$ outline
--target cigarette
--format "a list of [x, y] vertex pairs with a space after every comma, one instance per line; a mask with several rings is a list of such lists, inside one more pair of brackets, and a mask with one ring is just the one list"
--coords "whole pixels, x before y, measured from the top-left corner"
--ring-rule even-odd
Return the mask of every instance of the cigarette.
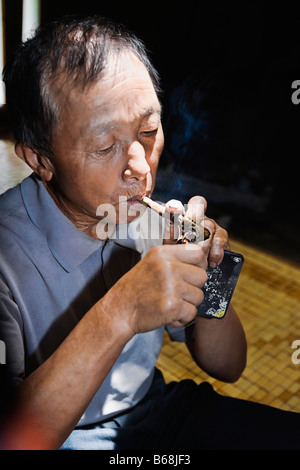
[[142, 200], [142, 202], [156, 212], [161, 215], [164, 215], [165, 211], [166, 211], [165, 207], [158, 203], [145, 196]]

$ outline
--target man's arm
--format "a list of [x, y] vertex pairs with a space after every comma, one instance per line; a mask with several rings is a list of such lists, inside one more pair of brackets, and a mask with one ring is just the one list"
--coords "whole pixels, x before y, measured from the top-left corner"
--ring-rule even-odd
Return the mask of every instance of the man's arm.
[[[47, 437], [47, 448], [55, 449], [60, 447], [74, 428], [88, 405], [122, 351], [125, 345], [135, 334], [150, 331], [167, 324], [177, 326], [188, 323], [196, 316], [196, 306], [200, 304], [203, 297], [202, 288], [207, 278], [205, 270], [202, 266], [206, 265], [207, 252], [202, 247], [170, 246], [153, 247], [142, 260], [119, 280], [85, 315], [52, 355], [23, 381], [19, 388], [19, 396], [21, 403], [19, 414], [19, 423], [29, 422], [38, 432]], [[23, 438], [17, 422], [10, 432], [14, 438], [12, 448], [16, 445], [16, 438]]]
[[[17, 406], [14, 417], [4, 431], [4, 440], [8, 449], [37, 449], [41, 443], [43, 449], [58, 449], [75, 427], [95, 393], [105, 378], [121, 352], [128, 339], [128, 331], [122, 328], [118, 323], [114, 324], [105, 310], [105, 305], [99, 302], [89, 311], [52, 355], [20, 384], [17, 389]], [[30, 431], [30, 437], [26, 436]]]
[[195, 320], [193, 340], [186, 344], [192, 356], [199, 367], [211, 376], [226, 382], [235, 382], [240, 376], [246, 365], [247, 344], [243, 328], [239, 319], [233, 307], [229, 305], [226, 315], [223, 319], [206, 318], [198, 316]]

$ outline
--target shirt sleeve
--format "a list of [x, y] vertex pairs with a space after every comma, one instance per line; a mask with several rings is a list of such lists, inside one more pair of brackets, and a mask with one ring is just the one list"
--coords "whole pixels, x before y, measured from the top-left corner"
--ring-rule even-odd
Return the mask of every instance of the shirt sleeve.
[[168, 333], [171, 340], [172, 341], [182, 342], [186, 342], [191, 341], [193, 337], [194, 321], [193, 321], [188, 324], [188, 325], [181, 327], [172, 327], [168, 325], [166, 325], [166, 329]]
[[5, 366], [7, 369], [8, 374], [11, 380], [17, 384], [21, 382], [24, 377], [25, 365], [24, 342], [22, 330], [22, 321], [20, 312], [18, 306], [14, 301], [11, 293], [7, 285], [0, 275], [0, 339], [4, 342], [5, 348]]

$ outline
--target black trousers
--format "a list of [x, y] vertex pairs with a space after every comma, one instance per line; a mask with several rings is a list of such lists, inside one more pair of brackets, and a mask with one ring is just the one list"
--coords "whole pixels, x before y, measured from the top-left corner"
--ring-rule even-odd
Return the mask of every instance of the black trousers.
[[300, 450], [300, 414], [281, 410], [268, 406], [234, 398], [222, 396], [215, 392], [211, 385], [207, 383], [196, 384], [191, 380], [187, 380], [165, 384], [161, 373], [157, 369], [152, 386], [143, 400], [134, 408], [111, 419], [94, 425], [82, 427], [73, 432], [62, 448], [67, 449], [132, 450], [169, 450], [255, 450]]

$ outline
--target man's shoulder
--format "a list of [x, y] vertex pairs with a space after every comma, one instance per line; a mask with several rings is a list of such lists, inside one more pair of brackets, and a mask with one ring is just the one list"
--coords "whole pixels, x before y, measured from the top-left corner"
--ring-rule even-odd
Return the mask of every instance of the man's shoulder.
[[14, 214], [24, 207], [21, 194], [20, 183], [14, 187], [7, 190], [7, 191], [0, 195], [0, 225], [4, 224], [9, 218], [14, 216]]
[[4, 249], [4, 245], [8, 243], [10, 245], [12, 242], [11, 238], [19, 237], [24, 238], [25, 234], [30, 230], [32, 225], [25, 206], [22, 194], [22, 185], [29, 177], [18, 184], [0, 195], [0, 229], [1, 251]]

